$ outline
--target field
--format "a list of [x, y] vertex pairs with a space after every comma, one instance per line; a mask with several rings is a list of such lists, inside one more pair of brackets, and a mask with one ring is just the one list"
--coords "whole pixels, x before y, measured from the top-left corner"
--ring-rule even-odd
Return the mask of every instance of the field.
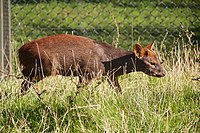
[[[27, 95], [21, 96], [20, 93], [20, 83], [23, 81], [12, 76], [3, 78], [0, 85], [1, 90], [0, 123], [0, 131], [3, 132], [199, 132], [200, 126], [200, 102], [200, 95], [199, 80], [194, 80], [200, 75], [199, 68], [199, 58], [200, 52], [198, 47], [192, 47], [187, 43], [178, 40], [177, 44], [174, 44], [174, 49], [170, 51], [170, 55], [167, 56], [160, 51], [159, 57], [160, 57], [167, 72], [164, 78], [159, 78], [150, 77], [142, 73], [133, 73], [125, 75], [120, 78], [120, 83], [123, 89], [122, 93], [116, 93], [108, 84], [104, 78], [98, 81], [94, 81], [88, 86], [84, 86], [78, 95], [75, 95], [77, 79], [72, 77], [62, 77], [60, 76], [47, 78], [35, 85], [41, 90], [46, 90], [46, 92], [42, 94], [40, 99], [32, 87]], [[16, 75], [20, 73], [18, 68], [16, 71]], [[184, 47], [180, 47], [181, 43], [184, 43]]]
[[[23, 79], [17, 79], [18, 75], [21, 76], [20, 70], [21, 68], [18, 63], [16, 49], [26, 40], [33, 40], [36, 36], [32, 35], [29, 37], [25, 36], [29, 29], [24, 29], [19, 26], [13, 34], [13, 43], [15, 44], [13, 50], [13, 75], [8, 75], [1, 79], [0, 84], [1, 91], [0, 92], [0, 132], [87, 132], [159, 132], [192, 132], [196, 133], [200, 132], [200, 84], [199, 80], [200, 72], [200, 51], [198, 42], [193, 40], [190, 36], [191, 32], [180, 31], [182, 36], [175, 38], [170, 45], [166, 46], [165, 42], [167, 42], [168, 36], [161, 38], [157, 41], [155, 49], [159, 54], [157, 55], [161, 60], [166, 71], [166, 76], [162, 78], [151, 77], [139, 72], [135, 72], [121, 76], [119, 81], [122, 88], [122, 93], [116, 93], [108, 84], [105, 77], [99, 80], [95, 80], [87, 86], [82, 86], [80, 93], [76, 95], [77, 85], [77, 78], [71, 77], [53, 76], [47, 78], [33, 86], [24, 96], [20, 95], [20, 85]], [[38, 87], [41, 92], [46, 91], [39, 97], [35, 92], [34, 87]], [[119, 42], [119, 46], [129, 49], [128, 43], [133, 45], [131, 41], [126, 41], [123, 47]], [[13, 21], [15, 26], [21, 18], [18, 16]], [[120, 31], [120, 42], [125, 37]], [[106, 35], [100, 35], [102, 40], [106, 39]], [[89, 34], [90, 37], [99, 39], [97, 35], [93, 36]], [[26, 9], [27, 13], [32, 5], [30, 4]], [[13, 10], [17, 12], [20, 5]], [[118, 32], [114, 31], [113, 38]], [[82, 23], [79, 27], [85, 28]], [[116, 18], [117, 22], [121, 18]], [[127, 20], [132, 22], [132, 18]], [[24, 32], [21, 35], [20, 30]], [[35, 30], [34, 34], [39, 31]], [[94, 27], [99, 23], [95, 23]], [[113, 21], [111, 16], [110, 21]], [[28, 21], [27, 22], [31, 21], [31, 17]], [[185, 21], [186, 26], [188, 21]], [[37, 6], [43, 6], [42, 4]], [[144, 38], [148, 36], [146, 34]], [[108, 42], [113, 40], [108, 40]]]

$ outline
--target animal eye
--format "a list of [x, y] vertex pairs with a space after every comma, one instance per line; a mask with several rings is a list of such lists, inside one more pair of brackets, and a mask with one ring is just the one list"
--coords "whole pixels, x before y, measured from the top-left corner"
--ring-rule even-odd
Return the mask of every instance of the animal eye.
[[155, 65], [155, 63], [153, 62], [151, 62], [151, 65]]

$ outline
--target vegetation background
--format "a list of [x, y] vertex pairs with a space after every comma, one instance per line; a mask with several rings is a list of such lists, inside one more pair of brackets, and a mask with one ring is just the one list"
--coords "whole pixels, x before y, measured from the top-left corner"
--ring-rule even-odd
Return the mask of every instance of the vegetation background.
[[[200, 126], [200, 86], [199, 82], [200, 70], [200, 52], [199, 48], [200, 28], [200, 4], [198, 0], [175, 0], [171, 1], [167, 0], [159, 1], [130, 1], [126, 0], [118, 1], [75, 0], [71, 1], [59, 0], [46, 0], [42, 1], [36, 0], [11, 0], [13, 59], [13, 69], [14, 75], [7, 76], [1, 80], [0, 89], [1, 104], [0, 109], [0, 132], [199, 132]], [[155, 40], [157, 41], [155, 48], [167, 72], [165, 78], [158, 78], [150, 77], [142, 73], [131, 73], [120, 77], [120, 83], [123, 89], [122, 93], [116, 93], [108, 84], [104, 78], [98, 81], [94, 81], [88, 86], [84, 86], [78, 95], [75, 94], [76, 89], [77, 78], [56, 76], [47, 78], [34, 86], [30, 90], [26, 95], [21, 96], [19, 92], [22, 79], [18, 79], [16, 75], [21, 75], [17, 57], [17, 49], [26, 42], [37, 38], [58, 33], [67, 33], [85, 36], [112, 44], [125, 49], [131, 49], [134, 44], [139, 41], [143, 45], [151, 42]], [[36, 85], [41, 91], [46, 90], [39, 98], [33, 90]]]

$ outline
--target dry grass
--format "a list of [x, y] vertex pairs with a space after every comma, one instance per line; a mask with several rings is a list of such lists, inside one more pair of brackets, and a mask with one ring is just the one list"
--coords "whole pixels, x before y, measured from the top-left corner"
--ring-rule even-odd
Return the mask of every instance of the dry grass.
[[[75, 94], [76, 90], [76, 85], [73, 83], [77, 81], [77, 78], [59, 76], [47, 78], [37, 84], [41, 91], [46, 89], [46, 93], [42, 94], [40, 100], [32, 88], [29, 93], [23, 96], [19, 96], [18, 94], [22, 80], [11, 76], [2, 80], [0, 86], [1, 90], [0, 123], [0, 131], [3, 132], [106, 132], [189, 132], [199, 132], [200, 105], [199, 102], [200, 95], [199, 80], [191, 80], [200, 76], [199, 68], [199, 58], [200, 52], [197, 44], [190, 45], [187, 41], [179, 40], [174, 42], [173, 47], [167, 56], [165, 52], [160, 51], [159, 57], [163, 59], [163, 64], [167, 72], [165, 77], [159, 79], [145, 75], [142, 73], [132, 73], [127, 75], [121, 76], [120, 83], [123, 89], [123, 92], [119, 94], [112, 90], [106, 81], [102, 80], [92, 82], [89, 86], [85, 86], [78, 95]], [[17, 68], [15, 73], [19, 74], [19, 68]], [[100, 85], [96, 85], [100, 82]]]

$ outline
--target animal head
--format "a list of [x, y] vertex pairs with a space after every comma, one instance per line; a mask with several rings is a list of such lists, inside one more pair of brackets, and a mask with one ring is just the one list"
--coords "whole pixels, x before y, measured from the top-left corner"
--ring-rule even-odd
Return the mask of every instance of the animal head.
[[154, 42], [148, 45], [144, 48], [139, 44], [136, 44], [134, 47], [133, 51], [136, 57], [137, 57], [136, 64], [136, 71], [141, 71], [148, 75], [158, 77], [163, 77], [165, 74], [165, 72], [162, 66], [159, 61], [156, 53], [153, 49], [154, 45]]

